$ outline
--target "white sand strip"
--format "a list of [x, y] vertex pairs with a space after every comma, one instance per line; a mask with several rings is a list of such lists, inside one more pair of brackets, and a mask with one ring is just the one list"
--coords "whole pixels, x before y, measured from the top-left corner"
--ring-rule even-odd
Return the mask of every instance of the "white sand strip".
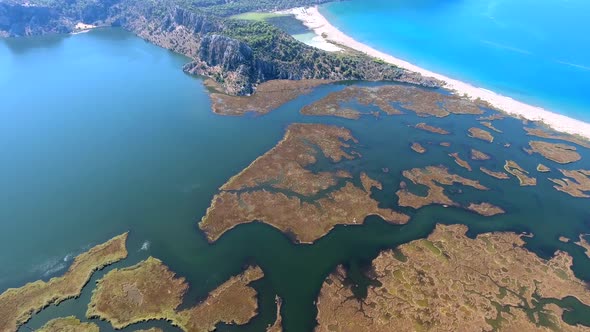
[[503, 96], [488, 90], [471, 85], [422, 68], [405, 61], [384, 53], [355, 40], [334, 27], [319, 11], [317, 7], [305, 8], [301, 7], [292, 9], [288, 11], [320, 37], [334, 43], [346, 46], [410, 71], [416, 72], [428, 77], [433, 77], [446, 83], [445, 87], [459, 95], [466, 95], [474, 99], [479, 98], [504, 111], [509, 114], [533, 121], [541, 121], [556, 130], [571, 134], [575, 134], [590, 139], [590, 124], [567, 116], [551, 112], [544, 109], [520, 102], [509, 97]]

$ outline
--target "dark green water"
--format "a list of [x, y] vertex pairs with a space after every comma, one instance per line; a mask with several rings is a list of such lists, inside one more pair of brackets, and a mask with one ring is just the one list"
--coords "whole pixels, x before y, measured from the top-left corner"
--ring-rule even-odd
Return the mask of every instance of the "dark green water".
[[[260, 264], [267, 276], [255, 284], [260, 293], [260, 315], [245, 327], [219, 327], [223, 331], [261, 331], [275, 319], [274, 294], [284, 298], [283, 314], [286, 331], [311, 331], [315, 322], [314, 302], [324, 277], [340, 263], [349, 266], [363, 285], [361, 269], [380, 251], [428, 235], [437, 222], [468, 224], [471, 235], [493, 230], [529, 231], [536, 235], [528, 240], [528, 248], [547, 258], [557, 249], [568, 251], [574, 258], [576, 276], [590, 281], [590, 261], [578, 246], [557, 241], [560, 235], [572, 238], [590, 231], [590, 211], [587, 200], [575, 199], [553, 190], [547, 176], [533, 171], [539, 161], [553, 168], [558, 165], [521, 151], [528, 141], [519, 121], [507, 118], [494, 124], [505, 133], [497, 135], [494, 145], [466, 137], [466, 129], [477, 124], [473, 116], [454, 116], [441, 119], [422, 119], [412, 115], [354, 120], [300, 116], [300, 107], [344, 86], [338, 85], [321, 87], [309, 95], [298, 98], [266, 116], [224, 117], [211, 113], [208, 97], [200, 80], [186, 75], [180, 69], [187, 59], [158, 48], [119, 30], [103, 30], [80, 35], [0, 41], [0, 267], [0, 290], [63, 273], [74, 255], [129, 229], [129, 258], [95, 275], [79, 299], [48, 308], [35, 316], [26, 327], [37, 328], [53, 317], [75, 314], [82, 319], [95, 281], [111, 268], [131, 265], [153, 254], [189, 281], [192, 286], [185, 305], [192, 305], [229, 277], [240, 272], [246, 263]], [[287, 125], [293, 122], [319, 122], [347, 126], [359, 140], [362, 158], [342, 165], [356, 174], [365, 171], [385, 184], [383, 192], [373, 192], [383, 207], [395, 207], [401, 170], [443, 163], [462, 176], [480, 179], [491, 191], [466, 190], [452, 197], [459, 202], [487, 200], [508, 210], [505, 216], [486, 218], [460, 210], [430, 207], [416, 211], [403, 209], [413, 217], [406, 226], [393, 226], [371, 217], [363, 227], [339, 227], [313, 245], [296, 245], [271, 227], [255, 223], [238, 227], [210, 246], [197, 226], [218, 187], [281, 139]], [[514, 159], [538, 178], [539, 186], [521, 188], [516, 180], [499, 181], [475, 171], [482, 165], [499, 171], [506, 159]], [[454, 164], [448, 153], [459, 152], [466, 160], [471, 146], [494, 156], [491, 162], [470, 162], [475, 170], [470, 173]], [[421, 121], [447, 128], [454, 133], [447, 138], [407, 127]], [[568, 300], [562, 305], [579, 309], [566, 314], [568, 321], [590, 324], [590, 318], [576, 301]], [[590, 168], [590, 151], [582, 148], [583, 161], [563, 168]], [[411, 141], [419, 141], [430, 150], [421, 157], [408, 148]], [[164, 322], [151, 322], [129, 328], [157, 326], [176, 331]], [[441, 140], [454, 142], [450, 149], [436, 146]], [[111, 331], [109, 324], [100, 322], [101, 330]], [[503, 148], [505, 142], [513, 143], [510, 149]], [[316, 169], [330, 166], [320, 162]], [[149, 242], [147, 250], [140, 249]]]

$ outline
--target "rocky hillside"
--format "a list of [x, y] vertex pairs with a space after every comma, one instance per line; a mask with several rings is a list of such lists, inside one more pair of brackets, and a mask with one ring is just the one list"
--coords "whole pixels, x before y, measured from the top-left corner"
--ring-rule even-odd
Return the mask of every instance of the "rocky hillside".
[[281, 30], [264, 22], [237, 21], [225, 17], [240, 12], [255, 10], [271, 10], [302, 5], [308, 5], [327, 1], [299, 0], [157, 0], [0, 0], [0, 35], [13, 37], [51, 33], [67, 33], [72, 31], [78, 22], [102, 26], [120, 26], [155, 44], [190, 57], [193, 61], [184, 67], [186, 72], [212, 77], [224, 87], [229, 94], [242, 95], [253, 93], [256, 85], [262, 82], [275, 79], [387, 80], [399, 80], [434, 87], [437, 83], [360, 54], [335, 54], [315, 49], [297, 41]]

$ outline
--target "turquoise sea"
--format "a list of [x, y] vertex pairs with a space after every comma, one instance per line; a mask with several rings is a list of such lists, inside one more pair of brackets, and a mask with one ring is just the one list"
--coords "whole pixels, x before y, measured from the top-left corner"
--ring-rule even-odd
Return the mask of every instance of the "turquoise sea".
[[590, 37], [589, 2], [585, 0], [555, 1], [513, 0], [473, 0], [469, 1], [447, 0], [353, 0], [322, 5], [320, 10], [331, 23], [352, 37], [375, 48], [425, 68], [514, 98], [535, 105], [585, 121], [590, 121]]

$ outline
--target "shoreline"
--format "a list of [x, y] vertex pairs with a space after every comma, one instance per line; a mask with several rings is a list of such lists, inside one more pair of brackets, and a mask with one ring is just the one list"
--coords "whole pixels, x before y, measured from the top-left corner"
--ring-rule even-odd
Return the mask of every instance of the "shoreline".
[[81, 22], [80, 22], [75, 25], [74, 30], [70, 33], [73, 35], [75, 35], [89, 32], [90, 31], [97, 28], [98, 26], [93, 25], [89, 24], [85, 24]]
[[489, 90], [482, 88], [424, 69], [409, 62], [377, 50], [350, 37], [331, 24], [319, 11], [317, 6], [306, 8], [302, 7], [294, 8], [285, 12], [293, 15], [320, 38], [328, 42], [345, 46], [404, 69], [437, 79], [446, 83], [443, 87], [458, 95], [466, 95], [472, 99], [480, 99], [510, 115], [523, 118], [530, 121], [542, 122], [552, 129], [558, 131], [583, 137], [590, 140], [590, 124], [558, 113], [551, 112], [543, 108], [527, 104]]

